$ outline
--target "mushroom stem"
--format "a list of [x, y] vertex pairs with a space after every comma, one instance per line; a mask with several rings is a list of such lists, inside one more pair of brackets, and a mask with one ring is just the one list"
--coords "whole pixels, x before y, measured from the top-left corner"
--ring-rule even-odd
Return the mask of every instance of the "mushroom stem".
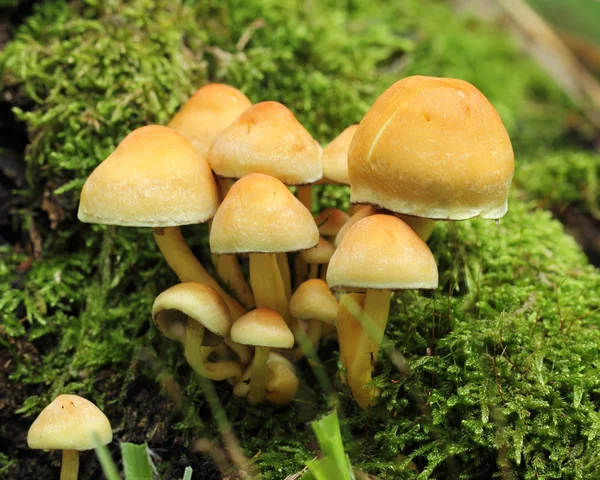
[[340, 298], [337, 314], [336, 325], [341, 360], [345, 368], [348, 370], [353, 360], [356, 350], [356, 346], [362, 329], [357, 317], [361, 315], [364, 307], [364, 294], [353, 293], [349, 294], [343, 294]]
[[236, 381], [240, 378], [243, 372], [241, 364], [233, 361], [213, 362], [206, 362], [207, 356], [202, 346], [205, 330], [199, 323], [188, 317], [184, 347], [184, 351], [187, 362], [193, 368], [195, 372], [204, 377], [212, 380], [219, 381], [232, 378]]
[[376, 361], [388, 318], [391, 290], [368, 290], [365, 299], [363, 314], [359, 316], [362, 329], [355, 346], [355, 354], [348, 368], [348, 383], [358, 404], [363, 408], [372, 405], [379, 392], [375, 386], [364, 386], [372, 381], [372, 369]]
[[296, 322], [294, 318], [290, 315], [288, 305], [288, 299], [286, 295], [284, 283], [278, 265], [276, 254], [264, 254], [252, 253], [249, 255], [250, 277], [250, 282], [255, 299], [257, 308], [269, 308], [279, 313], [284, 319], [292, 331], [295, 331]]
[[309, 273], [308, 277], [309, 279], [313, 279], [318, 278], [318, 275], [319, 265], [314, 263], [310, 263], [312, 264], [309, 264]]
[[170, 267], [177, 275], [181, 282], [197, 282], [211, 287], [216, 290], [226, 303], [233, 321], [245, 313], [243, 307], [226, 293], [215, 280], [211, 277], [191, 251], [184, 239], [182, 235], [179, 227], [170, 227], [158, 228], [153, 228], [154, 238], [160, 250]]
[[294, 265], [294, 284], [296, 288], [305, 281], [308, 277], [308, 266], [306, 262], [302, 258], [300, 254], [295, 256]]
[[288, 299], [288, 301], [292, 294], [291, 281], [291, 276], [287, 254], [288, 253], [283, 252], [277, 254], [277, 261], [280, 272], [284, 285], [285, 292]]
[[310, 211], [312, 210], [312, 185], [303, 185], [297, 187], [297, 191], [296, 196], [305, 207]]
[[231, 179], [227, 178], [218, 178], [218, 181], [221, 192], [221, 198], [224, 198], [227, 194], [233, 183]]
[[216, 255], [215, 267], [219, 276], [231, 289], [246, 308], [252, 308], [254, 305], [254, 299], [252, 295], [252, 292], [244, 276], [238, 260], [238, 257], [234, 255]]
[[79, 452], [76, 450], [63, 450], [62, 459], [62, 463], [60, 475], [60, 480], [77, 480], [79, 467]]
[[251, 367], [251, 373], [249, 390], [247, 398], [250, 404], [256, 404], [264, 401], [266, 394], [266, 387], [268, 378], [267, 373], [267, 365], [269, 356], [270, 348], [267, 347], [257, 346], [255, 350], [255, 355]]
[[400, 219], [407, 223], [426, 243], [436, 225], [436, 221], [431, 219], [406, 215], [397, 215]]

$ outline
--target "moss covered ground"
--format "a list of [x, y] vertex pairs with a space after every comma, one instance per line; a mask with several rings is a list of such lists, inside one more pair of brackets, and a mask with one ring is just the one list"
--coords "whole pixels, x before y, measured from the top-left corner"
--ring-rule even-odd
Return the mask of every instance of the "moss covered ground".
[[[383, 390], [382, 400], [370, 411], [359, 411], [339, 378], [336, 346], [327, 343], [320, 353], [331, 384], [320, 385], [308, 363], [301, 364], [301, 395], [289, 408], [251, 407], [230, 395], [230, 386], [217, 385], [217, 392], [243, 448], [266, 479], [281, 479], [298, 471], [316, 454], [309, 422], [332, 407], [328, 389], [336, 389], [348, 453], [354, 465], [383, 479], [416, 478], [595, 478], [600, 468], [600, 274], [550, 211], [571, 208], [590, 218], [598, 217], [600, 156], [592, 152], [593, 132], [558, 88], [499, 27], [468, 17], [457, 17], [446, 2], [434, 0], [317, 2], [260, 0], [246, 1], [89, 0], [37, 2], [0, 55], [1, 96], [26, 127], [29, 141], [24, 156], [25, 173], [1, 236], [10, 240], [0, 247], [0, 388], [0, 478], [53, 478], [57, 456], [26, 450], [25, 433], [34, 415], [58, 393], [74, 392], [92, 399], [110, 415], [117, 439], [149, 443], [166, 478], [179, 478], [187, 464], [195, 468], [195, 478], [222, 478], [208, 455], [188, 452], [193, 438], [204, 437], [221, 442], [200, 387], [183, 363], [179, 349], [157, 336], [148, 313], [154, 296], [177, 280], [162, 261], [149, 230], [79, 225], [75, 215], [79, 190], [88, 174], [131, 129], [150, 123], [166, 123], [190, 93], [207, 81], [224, 81], [240, 88], [254, 101], [273, 99], [285, 102], [318, 140], [325, 144], [346, 126], [359, 121], [377, 95], [396, 79], [415, 73], [459, 77], [477, 85], [498, 109], [512, 137], [518, 166], [508, 214], [499, 224], [477, 220], [438, 225], [430, 242], [440, 269], [441, 287], [432, 295], [403, 294], [395, 298], [388, 333], [392, 355], [383, 359], [376, 381]], [[320, 205], [344, 205], [349, 199], [344, 189], [327, 187], [319, 191]], [[183, 231], [203, 260], [207, 260], [205, 229], [191, 226]], [[83, 457], [83, 479], [99, 475], [93, 454]], [[398, 370], [398, 352], [407, 360]], [[411, 459], [420, 473], [407, 467]]]

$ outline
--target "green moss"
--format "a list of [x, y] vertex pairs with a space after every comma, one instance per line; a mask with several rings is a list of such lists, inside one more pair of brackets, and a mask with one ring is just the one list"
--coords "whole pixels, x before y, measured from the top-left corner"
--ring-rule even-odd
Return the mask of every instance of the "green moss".
[[[45, 395], [28, 399], [21, 414], [34, 414], [57, 392], [78, 392], [105, 406], [120, 400], [104, 398], [98, 377], [111, 371], [110, 383], [124, 396], [136, 370], [152, 383], [159, 372], [168, 371], [181, 386], [190, 408], [170, 434], [218, 436], [199, 387], [182, 363], [178, 347], [158, 337], [148, 316], [154, 294], [176, 281], [159, 256], [148, 229], [114, 229], [79, 224], [75, 218], [78, 191], [87, 176], [129, 130], [148, 123], [165, 123], [190, 93], [208, 79], [238, 85], [254, 101], [272, 99], [284, 101], [323, 144], [349, 124], [358, 121], [378, 94], [396, 79], [415, 73], [455, 76], [474, 82], [495, 104], [511, 133], [517, 157], [517, 179], [521, 189], [511, 198], [511, 211], [498, 227], [479, 220], [439, 225], [431, 241], [440, 269], [442, 288], [427, 297], [407, 292], [395, 302], [388, 332], [391, 344], [406, 357], [412, 374], [402, 374], [385, 358], [375, 381], [383, 387], [383, 400], [371, 412], [358, 411], [338, 376], [337, 352], [331, 345], [324, 349], [323, 363], [339, 395], [346, 443], [353, 465], [388, 479], [413, 478], [407, 459], [416, 461], [422, 478], [587, 478], [598, 466], [599, 392], [597, 348], [600, 320], [598, 298], [589, 293], [600, 291], [600, 276], [550, 214], [524, 202], [523, 197], [577, 205], [597, 213], [598, 157], [579, 151], [581, 138], [567, 137], [570, 105], [558, 89], [505, 35], [481, 21], [454, 17], [446, 2], [410, 0], [402, 2], [277, 2], [273, 0], [182, 2], [161, 0], [41, 2], [0, 56], [0, 72], [4, 91], [25, 108], [17, 113], [28, 127], [31, 141], [26, 153], [29, 209], [14, 213], [25, 231], [33, 221], [43, 238], [43, 257], [24, 272], [26, 256], [4, 247], [0, 251], [0, 310], [3, 342], [17, 365], [12, 381], [44, 386]], [[231, 396], [228, 385], [217, 389], [242, 445], [264, 473], [265, 479], [280, 479], [298, 470], [315, 454], [307, 448], [313, 436], [308, 423], [331, 406], [307, 364], [301, 364], [302, 391], [291, 408], [251, 407]], [[66, 215], [59, 229], [50, 230], [40, 207], [44, 193]], [[348, 204], [347, 190], [323, 186], [319, 191], [321, 206]], [[22, 356], [8, 337], [25, 339], [38, 347], [40, 359]], [[205, 229], [191, 227], [185, 232], [199, 253], [206, 244]]]

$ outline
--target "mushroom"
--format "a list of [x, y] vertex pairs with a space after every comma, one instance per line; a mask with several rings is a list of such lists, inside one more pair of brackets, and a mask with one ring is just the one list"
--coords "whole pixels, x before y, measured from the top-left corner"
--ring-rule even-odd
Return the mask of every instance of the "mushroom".
[[243, 372], [241, 363], [232, 361], [208, 362], [207, 358], [210, 351], [203, 350], [203, 342], [205, 338], [205, 329], [221, 339], [228, 337], [231, 325], [231, 321], [228, 309], [222, 298], [210, 287], [197, 283], [187, 282], [178, 284], [164, 291], [155, 299], [152, 310], [152, 315], [154, 322], [163, 335], [183, 343], [186, 360], [191, 367], [200, 375], [213, 380], [223, 380], [229, 378], [239, 379]]
[[309, 269], [308, 278], [311, 279], [318, 278], [319, 274], [319, 268], [321, 265], [326, 266], [334, 252], [335, 249], [333, 245], [320, 236], [318, 246], [305, 250], [300, 253], [300, 257], [305, 263], [309, 265]]
[[[267, 379], [265, 399], [268, 403], [279, 405], [285, 405], [290, 403], [295, 397], [299, 388], [299, 381], [296, 375], [294, 366], [291, 362], [281, 355], [274, 352], [270, 352], [267, 364]], [[233, 393], [239, 397], [245, 397], [248, 395], [251, 376], [251, 367], [248, 367], [239, 382], [234, 386]]]
[[292, 328], [295, 322], [288, 310], [288, 300], [276, 256], [277, 253], [293, 252], [311, 248], [318, 244], [319, 238], [317, 227], [310, 212], [299, 202], [282, 182], [267, 175], [255, 173], [245, 176], [234, 184], [223, 201], [214, 217], [210, 234], [210, 248], [213, 253], [222, 254], [249, 253], [250, 281], [257, 307], [270, 308], [280, 313]]
[[232, 319], [236, 319], [245, 312], [241, 305], [227, 294], [207, 272], [191, 251], [182, 236], [179, 226], [206, 222], [212, 218], [219, 204], [218, 188], [209, 166], [190, 141], [176, 131], [162, 126], [153, 125], [139, 128], [128, 134], [111, 155], [97, 167], [86, 181], [81, 192], [78, 217], [81, 222], [140, 227], [152, 227], [155, 240], [168, 263], [182, 282], [196, 282], [208, 285], [218, 292], [227, 304]]
[[[240, 114], [252, 105], [251, 101], [239, 90], [228, 85], [215, 83], [206, 85], [196, 91], [167, 125], [187, 137], [196, 148], [203, 158], [207, 158], [210, 148], [219, 134], [223, 132]], [[218, 275], [233, 291], [238, 299], [248, 308], [253, 306], [254, 302], [250, 289], [245, 279], [236, 256], [216, 256], [215, 265]], [[220, 179], [220, 187], [223, 197], [227, 192], [230, 186], [230, 181], [226, 179]]]
[[315, 218], [315, 222], [318, 226], [320, 235], [331, 242], [335, 237], [343, 226], [347, 223], [350, 217], [346, 212], [336, 208], [326, 208], [317, 216]]
[[[342, 360], [347, 362], [348, 383], [359, 405], [365, 408], [373, 403], [378, 391], [373, 387], [365, 387], [371, 380], [372, 367], [377, 358], [379, 349], [387, 322], [392, 291], [410, 289], [436, 289], [438, 284], [438, 272], [434, 257], [424, 241], [403, 221], [393, 216], [377, 214], [358, 221], [346, 234], [331, 259], [327, 275], [327, 283], [333, 291], [346, 293], [365, 292], [363, 313], [353, 317], [358, 319], [362, 327], [358, 338], [354, 337], [352, 351], [348, 354], [346, 346], [339, 348], [345, 350]], [[341, 331], [345, 326], [350, 327], [355, 335], [356, 326], [350, 323], [338, 324], [338, 336], [340, 343], [349, 337], [348, 332]], [[340, 303], [348, 309], [348, 299], [342, 297]]]
[[[299, 192], [307, 191], [300, 186], [314, 183], [322, 177], [321, 148], [290, 110], [282, 104], [274, 101], [268, 101], [255, 104], [242, 113], [215, 141], [210, 150], [207, 160], [218, 177], [238, 179], [253, 173], [260, 173], [272, 176], [289, 186], [299, 186]], [[287, 258], [284, 253], [278, 253], [278, 262], [287, 296], [291, 296], [291, 280]]]
[[294, 336], [281, 315], [273, 310], [265, 308], [257, 308], [240, 318], [233, 326], [231, 330], [231, 338], [238, 343], [255, 347], [255, 354], [251, 365], [248, 398], [249, 403], [254, 404], [262, 402], [265, 398], [268, 379], [267, 370], [267, 365], [271, 348], [282, 348], [287, 349], [292, 348], [294, 341]]
[[91, 402], [79, 396], [62, 394], [58, 396], [54, 401], [44, 408], [29, 429], [27, 438], [28, 446], [33, 449], [56, 450], [63, 450], [60, 480], [77, 480], [79, 465], [79, 451], [92, 449], [98, 446], [107, 444], [112, 441], [112, 429], [109, 421], [102, 411]]
[[[290, 312], [296, 319], [309, 322], [307, 333], [308, 340], [313, 347], [316, 347], [324, 332], [324, 325], [334, 325], [335, 327], [338, 307], [338, 302], [336, 298], [330, 291], [325, 281], [318, 279], [310, 279], [301, 284], [291, 297], [289, 306]], [[295, 356], [295, 358], [300, 358], [300, 356]]]
[[[479, 90], [467, 82], [455, 79], [414, 76], [396, 82], [379, 97], [360, 123], [350, 147], [348, 158], [348, 170], [351, 187], [351, 202], [377, 206], [399, 214], [426, 239], [431, 232], [434, 220], [460, 220], [478, 216], [496, 220], [506, 214], [508, 193], [514, 171], [514, 155], [509, 137], [496, 110]], [[419, 223], [413, 223], [413, 217], [420, 217]]]

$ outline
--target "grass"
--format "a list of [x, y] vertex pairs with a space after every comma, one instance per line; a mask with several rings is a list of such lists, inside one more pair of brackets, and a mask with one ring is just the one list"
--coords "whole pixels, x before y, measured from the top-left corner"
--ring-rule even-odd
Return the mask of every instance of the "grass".
[[[556, 86], [503, 32], [479, 20], [455, 17], [445, 2], [434, 0], [387, 3], [360, 1], [335, 2], [215, 1], [193, 2], [157, 0], [60, 2], [41, 1], [0, 56], [3, 99], [20, 106], [15, 112], [28, 129], [30, 142], [25, 153], [27, 183], [20, 193], [26, 205], [11, 213], [25, 240], [35, 231], [41, 236], [42, 258], [34, 259], [24, 247], [0, 246], [0, 341], [11, 357], [10, 382], [44, 392], [28, 398], [18, 411], [19, 418], [33, 416], [57, 393], [79, 393], [113, 413], [122, 436], [130, 433], [123, 403], [131, 401], [140, 385], [162, 392], [155, 400], [175, 405], [179, 415], [167, 425], [169, 441], [160, 445], [168, 451], [174, 438], [182, 437], [186, 450], [194, 438], [205, 438], [219, 446], [223, 443], [201, 385], [184, 366], [180, 349], [156, 335], [148, 315], [155, 294], [177, 281], [160, 258], [149, 230], [79, 225], [75, 217], [79, 189], [89, 173], [130, 130], [146, 123], [166, 123], [186, 97], [205, 81], [225, 81], [242, 89], [254, 101], [269, 99], [284, 101], [320, 142], [326, 143], [346, 126], [359, 120], [379, 93], [396, 79], [414, 73], [461, 77], [476, 84], [495, 104], [512, 136], [517, 161], [516, 183], [508, 215], [499, 225], [478, 220], [438, 225], [430, 243], [440, 266], [441, 289], [430, 295], [396, 295], [387, 332], [393, 358], [385, 357], [374, 381], [382, 388], [382, 400], [372, 411], [359, 411], [339, 379], [337, 350], [326, 344], [319, 354], [330, 385], [324, 389], [307, 363], [300, 365], [300, 395], [290, 408], [252, 407], [231, 396], [228, 385], [216, 385], [216, 394], [243, 449], [267, 480], [283, 478], [301, 470], [316, 454], [308, 447], [315, 436], [307, 425], [331, 408], [328, 388], [335, 390], [346, 451], [353, 466], [383, 478], [589, 478], [598, 467], [600, 416], [597, 348], [600, 319], [598, 299], [589, 293], [600, 291], [600, 275], [545, 208], [572, 205], [593, 216], [597, 211], [598, 156], [585, 149], [594, 135]], [[10, 442], [10, 429], [0, 425], [0, 458], [15, 466], [24, 453]], [[319, 206], [346, 205], [349, 198], [344, 188], [319, 188]], [[189, 226], [184, 233], [199, 254], [207, 250], [206, 229]], [[169, 453], [157, 467], [173, 479], [183, 477], [183, 467]], [[146, 426], [149, 436], [172, 419], [156, 415], [157, 424]], [[206, 460], [200, 454], [188, 455], [196, 473]], [[398, 371], [393, 361], [401, 353], [411, 373]], [[38, 355], [22, 354], [18, 341], [34, 345]], [[58, 214], [62, 219], [54, 229], [48, 214]]]

